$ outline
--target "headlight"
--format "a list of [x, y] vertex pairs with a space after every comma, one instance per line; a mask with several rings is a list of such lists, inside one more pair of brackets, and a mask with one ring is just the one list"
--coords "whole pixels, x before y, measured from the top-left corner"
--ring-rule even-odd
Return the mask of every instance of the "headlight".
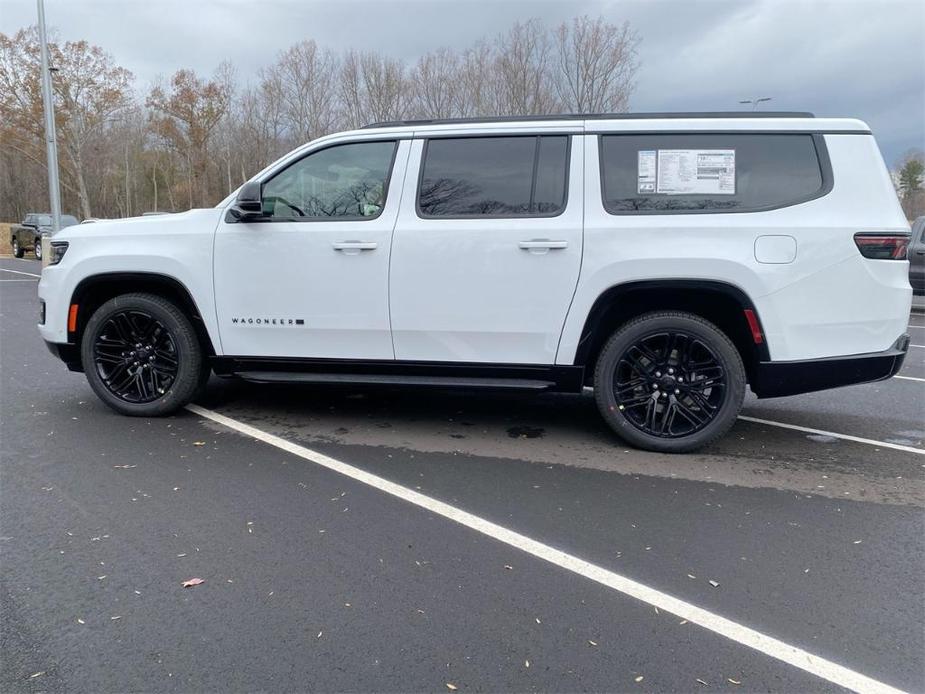
[[51, 246], [50, 256], [48, 262], [49, 265], [54, 265], [59, 263], [63, 259], [68, 247], [68, 242], [62, 241], [51, 241], [50, 248]]

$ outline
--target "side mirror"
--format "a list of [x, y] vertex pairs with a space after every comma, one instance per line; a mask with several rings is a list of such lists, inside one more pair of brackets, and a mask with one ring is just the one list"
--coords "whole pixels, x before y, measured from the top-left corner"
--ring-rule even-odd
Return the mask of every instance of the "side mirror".
[[229, 208], [229, 212], [232, 217], [239, 221], [245, 221], [263, 216], [262, 201], [262, 184], [258, 181], [251, 180], [243, 184], [238, 193], [234, 204]]

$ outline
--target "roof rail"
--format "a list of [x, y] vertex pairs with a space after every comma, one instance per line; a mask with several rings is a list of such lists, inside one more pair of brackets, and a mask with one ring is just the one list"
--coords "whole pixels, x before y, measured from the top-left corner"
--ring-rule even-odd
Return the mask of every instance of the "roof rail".
[[560, 114], [513, 116], [497, 116], [437, 119], [415, 119], [377, 122], [365, 125], [361, 129], [390, 127], [477, 123], [512, 122], [562, 120], [590, 120], [613, 119], [625, 120], [646, 119], [687, 119], [710, 118], [815, 118], [814, 114], [810, 112], [766, 111], [731, 111], [727, 112], [669, 112], [594, 114], [580, 114], [576, 113]]

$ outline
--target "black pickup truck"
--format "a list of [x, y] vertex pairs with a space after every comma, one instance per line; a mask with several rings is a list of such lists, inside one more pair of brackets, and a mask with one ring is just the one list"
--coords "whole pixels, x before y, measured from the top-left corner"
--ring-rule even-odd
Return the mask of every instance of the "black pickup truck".
[[[25, 252], [30, 249], [34, 252], [36, 259], [41, 259], [41, 236], [50, 236], [52, 231], [52, 215], [45, 213], [28, 213], [22, 222], [11, 226], [11, 247], [13, 255], [18, 258], [22, 258]], [[61, 215], [61, 228], [78, 224], [77, 219], [71, 215]]]

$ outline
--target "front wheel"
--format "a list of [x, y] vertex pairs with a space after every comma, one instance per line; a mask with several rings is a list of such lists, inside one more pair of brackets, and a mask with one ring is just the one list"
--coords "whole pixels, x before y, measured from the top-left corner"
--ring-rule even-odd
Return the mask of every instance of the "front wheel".
[[24, 249], [21, 247], [17, 238], [13, 238], [11, 246], [12, 246], [12, 254], [17, 258], [22, 258], [24, 255]]
[[204, 369], [203, 352], [195, 331], [186, 315], [170, 301], [152, 294], [136, 293], [118, 296], [108, 301], [93, 313], [84, 331], [81, 347], [81, 358], [88, 381], [95, 393], [110, 407], [120, 413], [132, 416], [158, 416], [170, 414], [190, 402], [201, 386]]
[[34, 244], [34, 253], [36, 260], [42, 260], [42, 240], [40, 236], [36, 238]]
[[605, 420], [618, 435], [636, 447], [659, 452], [676, 453], [688, 452], [704, 447], [726, 433], [734, 423], [743, 403], [746, 380], [744, 367], [738, 351], [726, 335], [712, 324], [696, 315], [682, 312], [658, 312], [643, 315], [629, 322], [612, 335], [599, 356], [594, 376], [595, 398]]

